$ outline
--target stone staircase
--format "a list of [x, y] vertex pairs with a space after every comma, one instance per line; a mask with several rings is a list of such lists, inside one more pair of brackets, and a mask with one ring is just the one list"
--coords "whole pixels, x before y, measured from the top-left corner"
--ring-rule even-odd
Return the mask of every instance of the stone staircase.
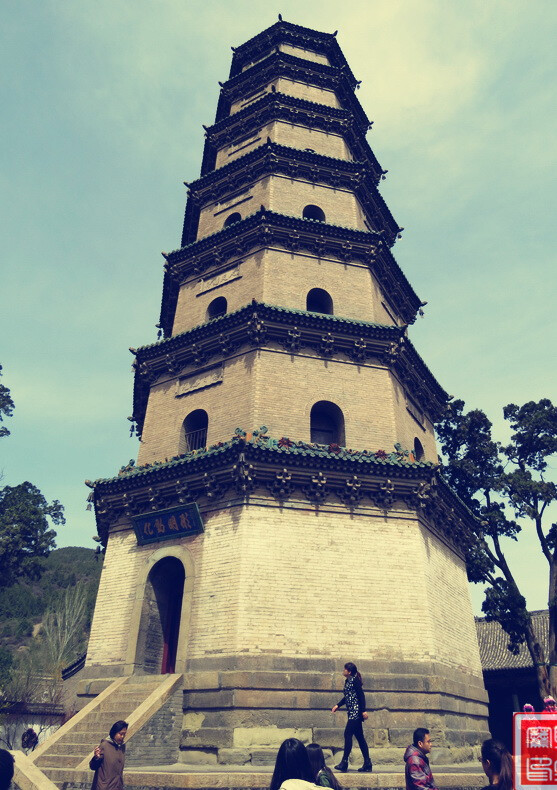
[[113, 723], [121, 718], [129, 723], [126, 743], [133, 739], [174, 693], [181, 691], [183, 675], [138, 675], [115, 680], [33, 752], [32, 757], [34, 763], [60, 788], [64, 782], [72, 781], [74, 771], [87, 770], [95, 746], [107, 735]]

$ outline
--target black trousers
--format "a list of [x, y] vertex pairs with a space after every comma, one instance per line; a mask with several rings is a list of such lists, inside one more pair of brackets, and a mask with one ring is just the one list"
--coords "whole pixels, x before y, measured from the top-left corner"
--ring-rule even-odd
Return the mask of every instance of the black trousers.
[[365, 739], [361, 720], [356, 720], [348, 719], [344, 733], [344, 752], [342, 760], [347, 762], [352, 749], [352, 745], [353, 737], [356, 737], [357, 741], [362, 753], [365, 762], [369, 761], [369, 751], [367, 743]]

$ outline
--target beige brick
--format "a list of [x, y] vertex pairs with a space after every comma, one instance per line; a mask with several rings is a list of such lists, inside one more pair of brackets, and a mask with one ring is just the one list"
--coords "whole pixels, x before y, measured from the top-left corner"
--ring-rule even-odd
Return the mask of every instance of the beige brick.
[[273, 142], [300, 150], [311, 149], [317, 154], [345, 160], [352, 160], [353, 158], [347, 145], [343, 138], [339, 135], [282, 121], [273, 121], [255, 132], [248, 138], [243, 139], [239, 142], [222, 148], [218, 152], [216, 162], [216, 168], [222, 167], [249, 153], [257, 147], [266, 143], [268, 138]]
[[341, 109], [341, 105], [336, 95], [333, 91], [303, 82], [296, 81], [283, 77], [279, 77], [248, 96], [242, 97], [231, 104], [230, 115], [238, 112], [251, 104], [274, 87], [276, 91], [282, 93], [316, 103]]

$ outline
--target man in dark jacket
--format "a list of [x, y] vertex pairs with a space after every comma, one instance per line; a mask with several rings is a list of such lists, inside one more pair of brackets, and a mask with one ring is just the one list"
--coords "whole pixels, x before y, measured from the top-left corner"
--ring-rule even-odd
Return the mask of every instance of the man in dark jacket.
[[405, 766], [406, 790], [437, 790], [429, 763], [428, 754], [430, 753], [432, 746], [429, 730], [425, 728], [418, 728], [414, 731], [413, 738], [413, 745], [408, 746], [404, 754]]

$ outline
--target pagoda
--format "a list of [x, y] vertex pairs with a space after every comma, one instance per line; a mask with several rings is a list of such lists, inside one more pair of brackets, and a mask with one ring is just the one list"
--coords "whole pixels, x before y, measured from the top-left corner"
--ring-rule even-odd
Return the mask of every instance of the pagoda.
[[99, 536], [106, 554], [84, 671], [88, 678], [183, 673], [183, 715], [180, 760], [260, 764], [272, 760], [283, 737], [295, 736], [340, 751], [345, 716], [329, 711], [339, 698], [344, 662], [355, 661], [364, 678], [369, 717], [365, 729], [374, 759], [398, 761], [416, 726], [428, 726], [447, 759], [465, 759], [487, 733], [487, 706], [463, 552], [473, 517], [441, 478], [433, 426], [447, 408], [448, 396], [407, 338], [422, 304], [391, 252], [401, 230], [377, 189], [384, 173], [365, 137], [371, 124], [354, 91], [359, 86], [333, 34], [318, 32], [281, 20], [233, 51], [230, 77], [221, 86], [215, 122], [207, 128], [200, 177], [189, 183], [181, 247], [165, 255], [159, 342], [136, 349], [132, 420], [140, 440], [139, 458], [114, 477], [91, 483]]

